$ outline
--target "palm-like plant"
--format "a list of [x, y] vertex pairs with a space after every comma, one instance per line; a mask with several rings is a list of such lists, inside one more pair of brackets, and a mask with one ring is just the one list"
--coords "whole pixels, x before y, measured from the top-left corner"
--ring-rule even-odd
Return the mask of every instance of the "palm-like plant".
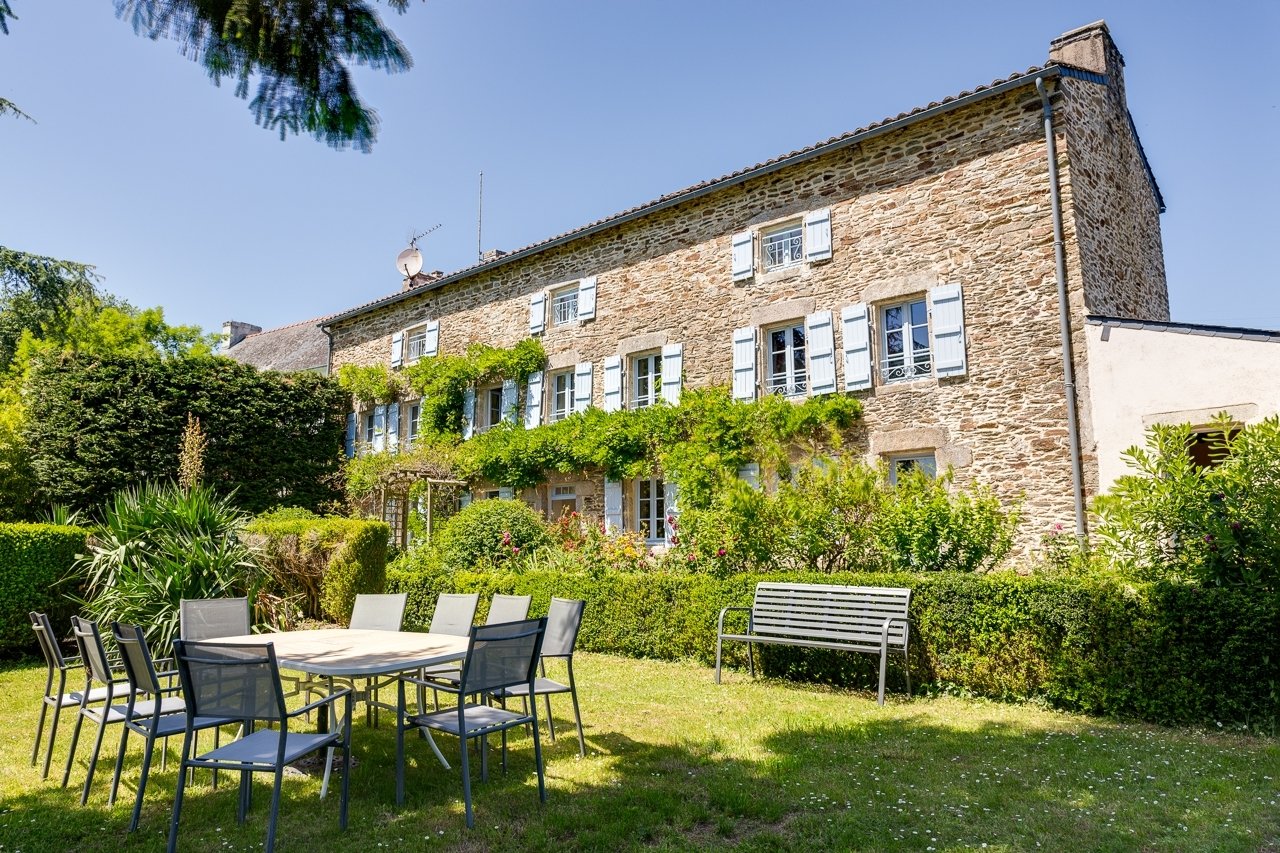
[[226, 498], [199, 484], [186, 489], [170, 484], [129, 488], [119, 491], [104, 509], [102, 521], [93, 528], [88, 552], [79, 569], [88, 576], [82, 604], [89, 615], [100, 622], [120, 621], [141, 626], [154, 648], [167, 648], [178, 632], [179, 604], [182, 599], [248, 596], [252, 602], [264, 577], [252, 550], [238, 535], [247, 517]]

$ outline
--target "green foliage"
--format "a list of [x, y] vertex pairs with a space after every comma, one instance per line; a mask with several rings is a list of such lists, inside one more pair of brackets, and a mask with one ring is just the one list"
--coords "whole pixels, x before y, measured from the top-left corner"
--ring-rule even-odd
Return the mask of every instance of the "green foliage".
[[155, 649], [165, 650], [178, 632], [180, 600], [187, 599], [246, 596], [253, 602], [264, 577], [253, 553], [238, 535], [247, 518], [230, 500], [201, 485], [184, 490], [174, 485], [150, 485], [118, 491], [104, 508], [102, 521], [93, 527], [88, 552], [78, 569], [86, 576], [83, 605], [88, 615], [106, 626], [115, 621], [139, 625]]
[[0, 246], [0, 370], [7, 370], [16, 355], [18, 342], [24, 331], [30, 331], [42, 338], [59, 340], [76, 303], [95, 300], [97, 276], [92, 266], [28, 253]]
[[801, 570], [834, 572], [858, 570], [909, 571], [978, 571], [993, 568], [1009, 553], [1018, 521], [1017, 508], [1005, 509], [989, 490], [977, 484], [964, 491], [953, 486], [949, 474], [932, 481], [922, 474], [900, 476], [897, 486], [889, 486], [882, 470], [870, 467], [856, 458], [841, 455], [788, 464], [784, 477], [768, 492], [725, 474], [707, 506], [687, 505], [682, 488], [676, 546], [687, 555], [690, 568], [722, 575], [745, 571]]
[[[396, 564], [388, 573], [388, 591], [409, 593], [406, 626], [424, 628], [439, 592], [531, 594], [533, 613], [544, 612], [552, 596], [587, 599], [580, 649], [667, 660], [714, 661], [716, 616], [723, 606], [749, 606], [758, 580], [912, 587], [912, 681], [926, 691], [957, 691], [1004, 699], [1039, 699], [1061, 708], [1169, 724], [1232, 722], [1273, 730], [1280, 720], [1280, 661], [1275, 638], [1280, 635], [1280, 596], [1248, 594], [1244, 590], [1161, 582], [1133, 587], [1106, 578], [1022, 577], [1011, 573], [969, 574], [954, 572], [916, 574], [783, 572], [716, 577], [702, 573], [533, 570], [496, 572], [401, 571]], [[874, 685], [878, 662], [870, 655], [779, 647], [762, 648], [767, 672], [840, 684]], [[728, 660], [745, 664], [743, 643], [725, 646]], [[901, 668], [890, 663], [890, 682], [903, 689]]]
[[[366, 153], [372, 150], [378, 123], [377, 115], [357, 95], [350, 69], [358, 64], [391, 72], [407, 71], [413, 63], [408, 52], [365, 0], [340, 0], [302, 4], [280, 0], [240, 0], [234, 3], [210, 3], [197, 0], [116, 0], [117, 15], [130, 21], [135, 31], [152, 39], [171, 38], [181, 45], [181, 54], [200, 63], [216, 86], [226, 77], [235, 81], [235, 95], [247, 99], [251, 80], [257, 81], [257, 91], [249, 105], [257, 124], [281, 134], [309, 134], [335, 148], [353, 147]], [[410, 0], [388, 0], [388, 6], [403, 14]]]
[[522, 554], [530, 554], [548, 542], [549, 536], [546, 526], [536, 512], [519, 500], [485, 500], [474, 502], [449, 519], [441, 528], [435, 543], [444, 566], [451, 569], [476, 569], [508, 565]]
[[270, 578], [268, 589], [272, 594], [297, 607], [309, 618], [348, 622], [356, 594], [382, 592], [385, 584], [389, 526], [383, 522], [340, 518], [320, 518], [296, 508], [268, 512], [248, 524], [244, 532], [245, 538], [260, 554], [260, 561]]
[[404, 373], [411, 387], [422, 396], [419, 433], [429, 441], [448, 436], [460, 436], [463, 426], [463, 407], [465, 391], [479, 383], [488, 383], [509, 379], [524, 385], [531, 374], [543, 368], [547, 358], [541, 342], [533, 338], [526, 338], [511, 348], [500, 348], [478, 343], [470, 344], [465, 355], [441, 355], [422, 359], [405, 369]]
[[340, 387], [366, 406], [395, 400], [401, 390], [397, 375], [393, 374], [386, 366], [380, 365], [361, 366], [353, 364], [344, 364], [339, 367], [337, 379]]
[[0, 654], [8, 655], [32, 648], [36, 642], [27, 613], [34, 610], [48, 613], [55, 626], [63, 626], [72, 609], [67, 593], [75, 591], [74, 581], [63, 586], [63, 580], [69, 578], [77, 558], [85, 549], [87, 531], [76, 527], [48, 524], [0, 524]]
[[224, 358], [100, 358], [61, 356], [37, 361], [27, 384], [27, 414], [24, 431], [41, 497], [82, 509], [101, 505], [117, 489], [138, 482], [173, 479], [177, 474], [178, 452], [188, 413], [199, 419], [210, 440], [204, 455], [204, 483], [225, 495], [235, 490], [235, 503], [252, 512], [278, 505], [282, 500], [317, 510], [340, 498], [336, 481], [345, 429], [346, 395], [332, 379], [311, 373], [282, 374], [260, 371]]
[[1221, 416], [1217, 438], [1211, 438], [1210, 453], [1218, 460], [1216, 467], [1202, 468], [1193, 461], [1188, 450], [1192, 435], [1190, 426], [1156, 426], [1149, 432], [1145, 448], [1131, 447], [1125, 455], [1136, 473], [1122, 477], [1094, 504], [1101, 521], [1097, 529], [1096, 552], [1142, 577], [1192, 578], [1206, 584], [1257, 586], [1275, 590], [1280, 582], [1280, 417], [1272, 417], [1234, 432], [1229, 418]]

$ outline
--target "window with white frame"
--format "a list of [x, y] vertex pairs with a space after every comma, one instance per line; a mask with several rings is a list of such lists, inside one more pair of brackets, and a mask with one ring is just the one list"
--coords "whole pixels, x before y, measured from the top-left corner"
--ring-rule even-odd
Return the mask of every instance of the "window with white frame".
[[930, 346], [928, 303], [922, 298], [882, 308], [880, 313], [881, 325], [880, 343], [882, 350], [882, 382], [889, 383], [931, 376], [933, 372], [933, 361]]
[[427, 324], [417, 326], [405, 331], [405, 362], [412, 363], [422, 358], [426, 351], [427, 337]]
[[578, 319], [579, 286], [575, 285], [552, 292], [551, 300], [552, 324], [556, 326], [572, 323]]
[[765, 271], [780, 269], [800, 264], [804, 260], [803, 243], [803, 224], [799, 221], [793, 221], [783, 225], [763, 232], [761, 244], [763, 267]]
[[551, 489], [548, 505], [548, 519], [554, 522], [565, 516], [577, 511], [577, 487], [573, 485], [553, 485]]
[[490, 489], [488, 490], [481, 490], [476, 493], [476, 500], [496, 500], [501, 498], [501, 489]]
[[502, 422], [502, 415], [503, 395], [501, 385], [477, 391], [476, 395], [475, 432], [482, 432]]
[[376, 409], [372, 409], [365, 413], [365, 420], [364, 441], [370, 448], [375, 448], [381, 443], [382, 433], [382, 425], [376, 415]]
[[631, 387], [630, 407], [636, 409], [651, 406], [661, 398], [662, 375], [662, 357], [660, 351], [636, 356], [631, 359]]
[[890, 485], [896, 485], [900, 476], [906, 475], [916, 470], [931, 479], [935, 478], [937, 471], [936, 458], [934, 452], [921, 452], [909, 454], [897, 455], [888, 457], [888, 473]]
[[766, 389], [768, 393], [789, 396], [802, 396], [808, 394], [808, 380], [805, 323], [801, 321], [765, 330], [766, 348]]
[[408, 413], [407, 436], [406, 440], [409, 447], [413, 446], [418, 435], [421, 412], [421, 403], [414, 403], [409, 406]]
[[666, 513], [664, 483], [661, 478], [648, 478], [634, 481], [634, 509], [633, 518], [634, 530], [644, 536], [648, 543], [661, 543], [666, 541]]
[[550, 421], [554, 422], [563, 419], [573, 412], [574, 384], [574, 370], [568, 370], [551, 375], [551, 402]]

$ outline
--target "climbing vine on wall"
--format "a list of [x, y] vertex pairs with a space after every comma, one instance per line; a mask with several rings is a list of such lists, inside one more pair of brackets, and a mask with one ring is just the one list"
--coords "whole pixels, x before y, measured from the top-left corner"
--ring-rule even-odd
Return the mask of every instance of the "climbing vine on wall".
[[469, 346], [465, 355], [443, 355], [422, 359], [404, 370], [410, 387], [422, 396], [419, 435], [459, 436], [462, 430], [464, 397], [466, 390], [476, 385], [503, 380], [513, 380], [522, 386], [530, 375], [544, 367], [547, 357], [539, 340], [528, 338], [509, 348], [499, 348], [477, 343]]
[[339, 367], [337, 376], [340, 387], [352, 395], [355, 400], [367, 406], [393, 401], [403, 392], [401, 377], [382, 365], [359, 366], [352, 364], [346, 364]]

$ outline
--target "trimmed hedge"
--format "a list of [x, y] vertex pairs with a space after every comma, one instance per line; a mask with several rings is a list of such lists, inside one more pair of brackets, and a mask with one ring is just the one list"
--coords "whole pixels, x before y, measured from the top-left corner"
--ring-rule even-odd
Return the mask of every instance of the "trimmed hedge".
[[60, 583], [69, 575], [78, 555], [85, 553], [87, 531], [76, 527], [47, 524], [0, 523], [0, 653], [5, 655], [32, 650], [37, 646], [28, 613], [34, 610], [48, 613], [55, 626], [63, 625], [75, 608], [68, 595], [77, 590], [60, 588]]
[[386, 580], [386, 562], [390, 529], [385, 522], [342, 518], [301, 518], [280, 520], [256, 520], [245, 527], [244, 535], [249, 544], [260, 551], [260, 561], [272, 577], [272, 592], [284, 596], [297, 597], [306, 616], [315, 619], [330, 619], [345, 623], [349, 620], [357, 593], [382, 593]]
[[[483, 601], [498, 592], [533, 595], [533, 612], [545, 612], [551, 596], [587, 599], [588, 606], [579, 644], [585, 650], [670, 660], [693, 659], [706, 664], [714, 661], [716, 616], [723, 606], [750, 606], [756, 582], [768, 580], [913, 587], [911, 669], [914, 683], [929, 691], [953, 691], [1004, 699], [1039, 699], [1063, 709], [1169, 724], [1227, 722], [1274, 730], [1280, 717], [1280, 596], [1228, 588], [1202, 588], [1163, 582], [1134, 588], [1111, 579], [1024, 577], [1008, 573], [987, 574], [759, 573], [718, 578], [697, 574], [595, 572], [569, 575], [541, 571], [507, 572], [410, 573], [390, 570], [387, 591], [409, 593], [406, 627], [426, 628], [439, 592], [479, 592]], [[760, 648], [767, 673], [841, 684], [873, 685], [877, 663], [872, 656], [768, 645]], [[726, 644], [728, 661], [745, 663], [745, 643]], [[903, 690], [901, 667], [891, 665], [890, 678]]]

